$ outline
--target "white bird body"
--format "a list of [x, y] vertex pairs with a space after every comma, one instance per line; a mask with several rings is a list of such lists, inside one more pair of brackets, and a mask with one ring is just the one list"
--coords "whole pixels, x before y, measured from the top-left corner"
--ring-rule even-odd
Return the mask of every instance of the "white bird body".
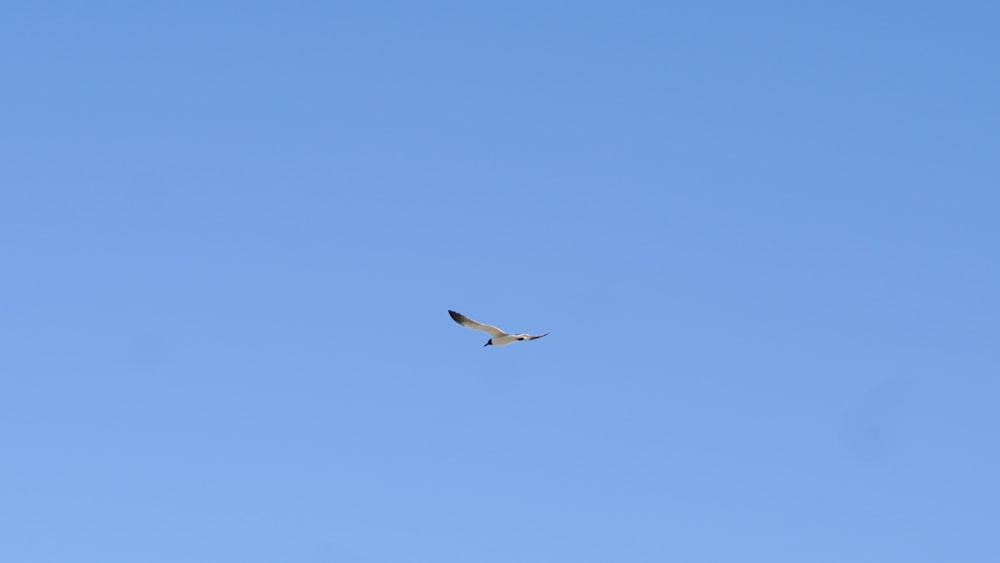
[[518, 341], [535, 340], [548, 335], [549, 333], [536, 336], [525, 334], [509, 334], [496, 327], [480, 323], [449, 309], [449, 314], [455, 322], [465, 327], [490, 334], [491, 338], [484, 346], [495, 346], [499, 347], [508, 345]]
[[500, 347], [505, 346], [518, 341], [532, 339], [529, 335], [523, 334], [516, 335], [505, 335], [497, 337], [493, 337], [490, 339], [491, 345]]

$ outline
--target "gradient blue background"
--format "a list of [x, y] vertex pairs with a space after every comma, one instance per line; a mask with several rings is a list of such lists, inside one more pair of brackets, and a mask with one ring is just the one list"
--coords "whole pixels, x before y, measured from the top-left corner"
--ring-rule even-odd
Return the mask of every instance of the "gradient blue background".
[[[638, 2], [46, 3], [13, 1], [0, 13], [0, 560], [10, 562], [609, 562], [994, 562], [1000, 560], [1000, 146], [999, 9], [995, 2]], [[448, 308], [516, 332], [553, 332], [544, 340], [498, 349], [448, 319]]]

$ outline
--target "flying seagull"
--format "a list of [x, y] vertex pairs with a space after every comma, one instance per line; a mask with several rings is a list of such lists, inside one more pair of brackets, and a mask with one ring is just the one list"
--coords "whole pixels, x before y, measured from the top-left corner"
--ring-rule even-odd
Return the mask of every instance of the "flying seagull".
[[509, 334], [496, 327], [482, 324], [451, 310], [448, 311], [453, 320], [464, 327], [490, 334], [492, 338], [483, 346], [505, 346], [517, 341], [534, 340], [541, 338], [549, 334], [549, 332], [538, 336], [534, 336], [526, 334]]

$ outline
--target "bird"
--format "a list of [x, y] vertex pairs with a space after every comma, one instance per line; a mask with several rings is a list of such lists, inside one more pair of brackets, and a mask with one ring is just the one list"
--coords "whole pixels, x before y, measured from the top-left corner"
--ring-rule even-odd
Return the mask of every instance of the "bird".
[[480, 323], [452, 310], [448, 310], [449, 314], [454, 321], [464, 327], [490, 334], [492, 338], [483, 346], [505, 346], [518, 341], [536, 340], [548, 335], [549, 333], [536, 336], [525, 334], [509, 334], [496, 327]]

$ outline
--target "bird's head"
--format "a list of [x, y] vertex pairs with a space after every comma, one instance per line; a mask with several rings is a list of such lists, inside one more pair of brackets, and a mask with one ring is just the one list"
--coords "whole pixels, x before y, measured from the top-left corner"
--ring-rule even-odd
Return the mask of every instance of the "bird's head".
[[484, 343], [484, 347], [493, 345], [492, 344], [492, 337], [485, 345]]

